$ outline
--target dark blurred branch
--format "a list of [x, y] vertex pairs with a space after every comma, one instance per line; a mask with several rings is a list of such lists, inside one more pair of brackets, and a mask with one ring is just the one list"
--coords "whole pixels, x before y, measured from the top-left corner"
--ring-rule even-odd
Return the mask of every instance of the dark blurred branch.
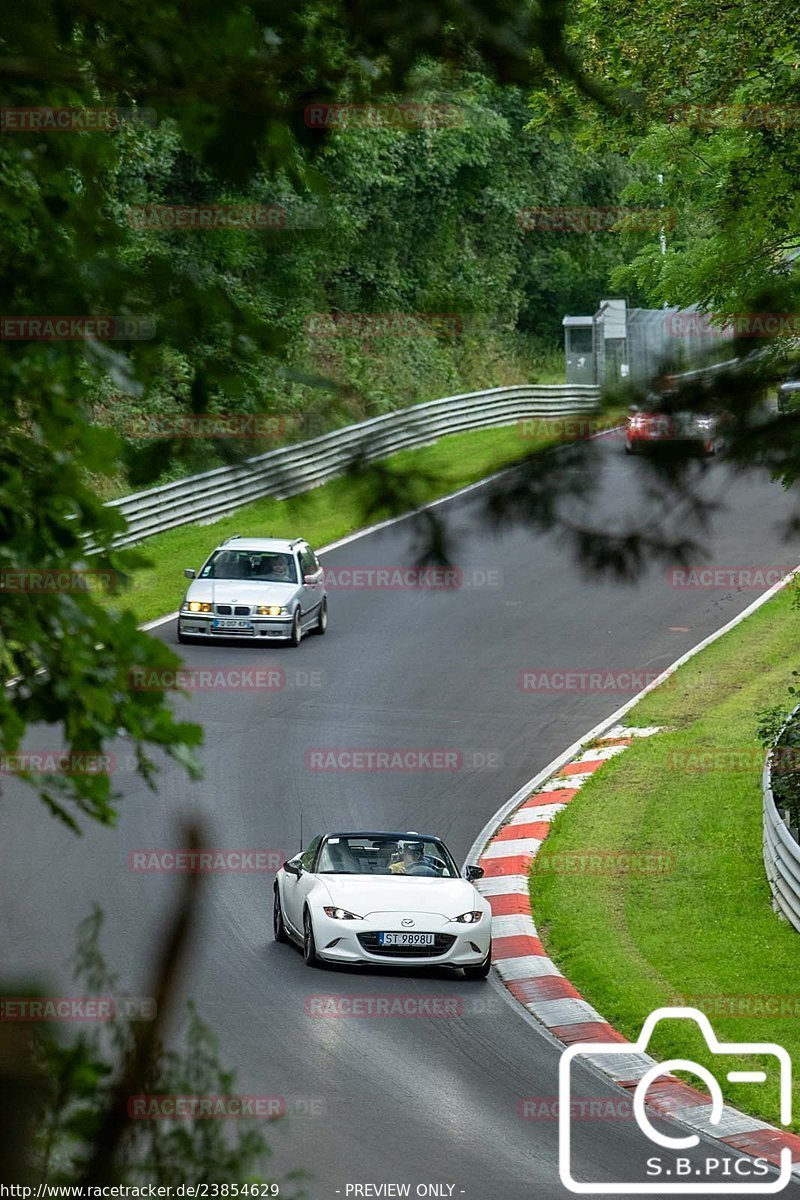
[[33, 1123], [36, 1111], [40, 1106], [47, 1085], [34, 1065], [33, 1039], [30, 1027], [0, 1021], [0, 1061], [2, 1068], [0, 1075], [0, 1181], [24, 1184], [29, 1181], [30, 1165], [26, 1153], [33, 1137]]
[[[99, 1127], [93, 1154], [80, 1181], [81, 1185], [104, 1185], [114, 1182], [116, 1157], [126, 1132], [129, 1121], [128, 1106], [129, 1098], [142, 1090], [149, 1075], [158, 1049], [160, 1032], [173, 1003], [178, 980], [179, 968], [197, 912], [201, 875], [189, 872], [185, 877], [178, 906], [158, 954], [149, 995], [156, 1000], [156, 1013], [153, 1022], [143, 1022], [134, 1047], [112, 1096], [107, 1112]], [[185, 826], [182, 844], [191, 851], [201, 850], [203, 846], [201, 829], [196, 823]]]

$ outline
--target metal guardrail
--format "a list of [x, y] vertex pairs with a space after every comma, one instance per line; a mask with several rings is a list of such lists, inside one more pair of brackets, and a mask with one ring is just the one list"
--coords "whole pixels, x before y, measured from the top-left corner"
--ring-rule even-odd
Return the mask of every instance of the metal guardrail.
[[108, 502], [108, 507], [116, 508], [127, 518], [128, 530], [116, 538], [116, 546], [127, 545], [181, 525], [221, 516], [264, 496], [285, 499], [321, 485], [352, 467], [407, 449], [429, 444], [445, 434], [513, 424], [527, 418], [572, 415], [596, 410], [601, 390], [593, 385], [521, 385], [447, 397], [376, 417], [318, 437], [256, 456], [234, 466], [222, 467]]
[[[763, 854], [766, 873], [776, 908], [789, 920], [796, 930], [800, 933], [800, 844], [791, 833], [778, 809], [772, 789], [771, 779], [772, 749], [766, 757], [763, 775]], [[797, 714], [797, 708], [789, 719]]]

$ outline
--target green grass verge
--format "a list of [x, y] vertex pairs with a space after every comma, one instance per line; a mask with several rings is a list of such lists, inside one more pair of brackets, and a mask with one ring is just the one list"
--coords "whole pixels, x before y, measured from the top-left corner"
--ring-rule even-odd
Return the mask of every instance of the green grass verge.
[[[773, 911], [762, 859], [761, 753], [755, 732], [758, 712], [785, 700], [796, 660], [797, 622], [790, 589], [780, 594], [680, 669], [669, 683], [645, 697], [625, 718], [629, 726], [662, 726], [664, 732], [639, 741], [590, 779], [555, 823], [542, 853], [645, 850], [675, 856], [672, 871], [659, 875], [531, 874], [533, 914], [549, 953], [592, 1006], [626, 1036], [636, 1038], [646, 1015], [663, 1004], [688, 1003], [705, 1010], [722, 1041], [776, 1041], [800, 1061], [800, 935]], [[779, 1121], [776, 1065], [762, 1059], [772, 1083], [732, 1085], [687, 1021], [658, 1026], [651, 1051], [660, 1059], [683, 1057], [706, 1065], [719, 1078], [726, 1100], [763, 1120]], [[770, 1016], [758, 998], [785, 998], [790, 1016]], [[715, 752], [713, 768], [700, 770], [683, 767], [707, 752]], [[800, 1087], [795, 1079], [794, 1111], [797, 1115]]]
[[[183, 566], [199, 567], [213, 547], [237, 532], [249, 536], [304, 536], [315, 546], [324, 545], [373, 522], [395, 514], [395, 509], [376, 503], [369, 476], [338, 479], [289, 500], [260, 499], [209, 525], [190, 524], [147, 539], [140, 548], [150, 564], [139, 568], [122, 596], [105, 597], [105, 603], [131, 610], [141, 623], [175, 610], [185, 589], [182, 571]], [[431, 446], [396, 453], [383, 463], [397, 475], [418, 476], [395, 508], [402, 513], [481, 479], [555, 440], [551, 437], [522, 437], [516, 425], [497, 429], [479, 430], [445, 436]], [[603, 414], [603, 422], [612, 420], [612, 414]]]

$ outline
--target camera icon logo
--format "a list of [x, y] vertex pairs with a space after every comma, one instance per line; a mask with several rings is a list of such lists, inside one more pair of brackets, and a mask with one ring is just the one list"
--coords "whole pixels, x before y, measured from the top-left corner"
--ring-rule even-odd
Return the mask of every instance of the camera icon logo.
[[[573, 1194], [645, 1195], [649, 1193], [670, 1194], [714, 1194], [728, 1196], [740, 1194], [774, 1194], [784, 1189], [791, 1180], [792, 1154], [788, 1147], [782, 1148], [778, 1178], [770, 1177], [765, 1166], [757, 1181], [739, 1182], [727, 1177], [724, 1181], [703, 1180], [695, 1167], [684, 1170], [667, 1170], [662, 1174], [687, 1175], [685, 1182], [658, 1180], [630, 1182], [578, 1181], [572, 1175], [572, 1136], [571, 1113], [573, 1061], [582, 1057], [595, 1065], [606, 1056], [612, 1056], [618, 1061], [639, 1056], [636, 1068], [646, 1067], [636, 1086], [632, 1107], [637, 1125], [650, 1142], [668, 1152], [683, 1151], [697, 1147], [701, 1141], [696, 1134], [670, 1136], [654, 1128], [646, 1109], [646, 1093], [655, 1080], [678, 1070], [693, 1073], [707, 1085], [711, 1098], [708, 1122], [713, 1126], [719, 1124], [723, 1114], [724, 1102], [718, 1078], [704, 1066], [687, 1059], [672, 1059], [659, 1064], [645, 1055], [655, 1027], [663, 1019], [693, 1020], [699, 1028], [712, 1054], [723, 1056], [769, 1056], [777, 1062], [780, 1103], [780, 1121], [784, 1126], [791, 1123], [791, 1060], [787, 1050], [775, 1043], [737, 1042], [722, 1043], [718, 1040], [708, 1018], [699, 1009], [687, 1007], [663, 1007], [647, 1016], [637, 1041], [633, 1044], [588, 1042], [571, 1044], [562, 1054], [559, 1066], [559, 1171], [562, 1185]], [[762, 1069], [740, 1070], [731, 1063], [724, 1076], [731, 1083], [766, 1083], [769, 1075]], [[720, 1165], [717, 1159], [707, 1159], [706, 1163]], [[687, 1158], [677, 1162], [690, 1163]]]

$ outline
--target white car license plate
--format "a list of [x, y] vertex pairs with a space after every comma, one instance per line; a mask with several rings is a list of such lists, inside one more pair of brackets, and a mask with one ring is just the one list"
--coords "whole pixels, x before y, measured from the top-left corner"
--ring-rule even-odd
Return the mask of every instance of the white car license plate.
[[248, 621], [244, 621], [225, 619], [215, 619], [212, 623], [212, 630], [225, 629], [252, 630], [252, 623]]
[[382, 946], [430, 946], [434, 945], [434, 933], [427, 933], [384, 932], [379, 934], [379, 941]]

